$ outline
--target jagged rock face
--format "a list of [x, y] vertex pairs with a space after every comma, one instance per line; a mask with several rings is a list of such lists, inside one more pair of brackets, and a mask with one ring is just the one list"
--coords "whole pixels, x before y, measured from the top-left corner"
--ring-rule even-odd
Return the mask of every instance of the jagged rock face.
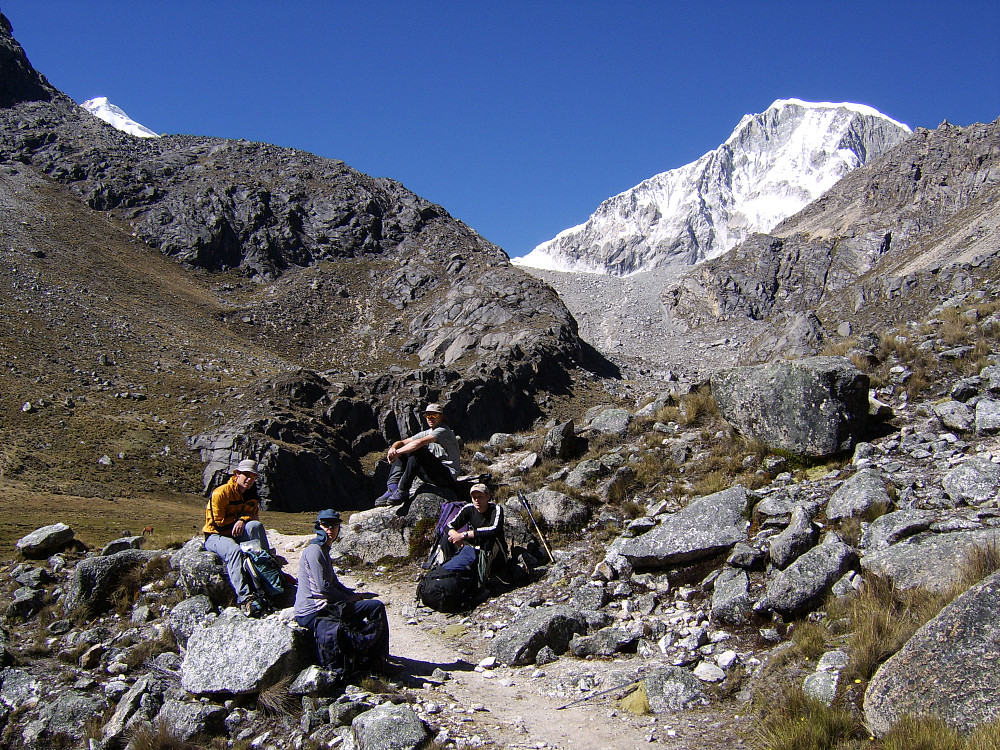
[[20, 102], [33, 101], [49, 101], [61, 95], [47, 82], [45, 78], [34, 70], [28, 61], [23, 49], [12, 36], [12, 27], [8, 19], [0, 12], [0, 81], [4, 81], [0, 93], [0, 108], [9, 107]]
[[635, 187], [604, 202], [585, 224], [566, 230], [525, 257], [524, 265], [565, 270], [579, 270], [622, 275], [658, 267], [691, 265], [722, 254], [756, 232], [766, 231], [822, 194], [849, 171], [868, 162], [911, 134], [909, 129], [868, 108], [851, 105], [810, 104], [793, 100], [778, 101], [762, 114], [745, 116], [725, 144], [690, 164], [655, 176]]
[[[389, 179], [369, 177], [336, 160], [266, 144], [191, 136], [139, 139], [113, 129], [53, 90], [50, 96], [23, 97], [0, 108], [0, 162], [10, 174], [42, 176], [61, 183], [93, 211], [96, 225], [129, 225], [143, 242], [195, 269], [220, 330], [243, 339], [237, 345], [266, 372], [272, 356], [288, 363], [289, 376], [270, 374], [252, 389], [259, 398], [242, 400], [255, 374], [226, 388], [227, 410], [217, 416], [214, 433], [194, 440], [212, 462], [209, 474], [228, 470], [231, 457], [269, 457], [269, 484], [280, 496], [304, 498], [302, 507], [327, 507], [330, 496], [364, 497], [370, 488], [357, 457], [423, 427], [417, 417], [426, 401], [448, 401], [454, 425], [466, 439], [526, 427], [539, 417], [547, 393], [569, 390], [571, 371], [583, 355], [575, 321], [552, 289], [511, 266], [503, 251], [436, 206]], [[2, 28], [0, 43], [24, 67], [24, 80], [36, 77], [7, 28]], [[289, 380], [311, 381], [308, 400], [286, 392]], [[169, 343], [183, 349], [183, 333]], [[173, 297], [168, 279], [162, 296]], [[299, 378], [302, 366], [313, 374]]]
[[688, 329], [724, 321], [735, 331], [747, 321], [768, 321], [775, 330], [763, 335], [745, 353], [744, 361], [772, 356], [780, 350], [781, 331], [789, 316], [814, 310], [820, 320], [858, 319], [876, 327], [905, 315], [920, 315], [937, 300], [968, 290], [989, 276], [1000, 238], [1000, 122], [959, 128], [946, 124], [933, 131], [921, 130], [874, 162], [847, 175], [825, 195], [775, 228], [771, 234], [754, 236], [721, 257], [710, 260], [666, 286], [661, 299], [669, 319]]

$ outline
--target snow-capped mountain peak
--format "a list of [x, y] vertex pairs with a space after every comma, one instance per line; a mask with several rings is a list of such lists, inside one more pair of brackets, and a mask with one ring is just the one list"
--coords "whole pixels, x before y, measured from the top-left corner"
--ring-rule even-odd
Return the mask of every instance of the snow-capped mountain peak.
[[96, 97], [83, 102], [80, 106], [95, 116], [111, 125], [118, 130], [141, 138], [160, 137], [157, 133], [133, 120], [121, 109], [113, 104], [105, 97]]
[[756, 232], [766, 232], [824, 193], [849, 171], [870, 161], [909, 135], [911, 129], [865, 105], [846, 103], [811, 103], [796, 99], [778, 99], [763, 113], [744, 116], [724, 144], [688, 165], [661, 173], [602, 203], [586, 223], [568, 229], [513, 262], [535, 268], [625, 275], [655, 267], [691, 265], [722, 254]]

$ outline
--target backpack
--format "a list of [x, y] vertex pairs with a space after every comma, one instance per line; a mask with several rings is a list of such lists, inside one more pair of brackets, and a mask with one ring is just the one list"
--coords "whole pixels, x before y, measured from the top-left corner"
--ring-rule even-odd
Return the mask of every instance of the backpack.
[[340, 603], [336, 605], [330, 605], [316, 618], [313, 628], [319, 664], [346, 677], [363, 670], [367, 666], [377, 667], [377, 664], [369, 664], [369, 657], [374, 658], [375, 645], [380, 635], [380, 623], [370, 620], [358, 623], [350, 603]]
[[449, 571], [439, 565], [423, 576], [417, 586], [417, 597], [424, 605], [441, 612], [454, 612], [463, 608], [467, 601], [474, 579], [470, 575], [455, 571]]
[[277, 562], [265, 551], [248, 546], [243, 549], [243, 565], [246, 576], [252, 587], [263, 601], [273, 609], [286, 592], [287, 584], [286, 575]]

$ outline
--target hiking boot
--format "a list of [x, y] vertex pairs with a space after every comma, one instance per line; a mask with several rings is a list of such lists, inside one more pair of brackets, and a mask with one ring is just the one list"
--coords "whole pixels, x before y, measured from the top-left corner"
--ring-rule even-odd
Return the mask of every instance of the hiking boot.
[[264, 609], [256, 598], [250, 597], [240, 604], [240, 608], [245, 615], [250, 618], [261, 618], [264, 614]]
[[394, 504], [400, 502], [402, 498], [394, 500], [391, 498], [401, 493], [398, 493], [398, 485], [388, 485], [385, 493], [377, 498], [374, 503], [374, 507], [386, 507]]

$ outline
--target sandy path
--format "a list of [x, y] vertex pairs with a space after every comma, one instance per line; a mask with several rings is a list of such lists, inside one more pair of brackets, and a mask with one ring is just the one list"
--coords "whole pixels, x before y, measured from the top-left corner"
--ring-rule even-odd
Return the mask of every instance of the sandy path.
[[[369, 572], [363, 577], [344, 574], [344, 583], [375, 592], [386, 605], [390, 626], [391, 653], [403, 666], [403, 679], [421, 701], [437, 703], [442, 711], [430, 718], [433, 723], [445, 726], [451, 735], [504, 747], [600, 750], [654, 746], [678, 750], [707, 750], [742, 747], [744, 743], [732, 734], [731, 716], [723, 717], [718, 711], [690, 712], [673, 716], [632, 716], [617, 708], [609, 695], [562, 710], [556, 710], [581, 694], [557, 695], [552, 683], [559, 677], [579, 671], [579, 660], [561, 659], [544, 667], [500, 668], [477, 672], [474, 667], [488, 655], [489, 640], [473, 640], [462, 626], [462, 617], [437, 613], [417, 614], [414, 597], [415, 584], [398, 575], [391, 581]], [[289, 561], [286, 571], [297, 571], [298, 558], [311, 537], [287, 537], [268, 530], [272, 543]], [[438, 687], [424, 681], [438, 667], [453, 676]], [[598, 675], [621, 665], [610, 662], [585, 662]]]

